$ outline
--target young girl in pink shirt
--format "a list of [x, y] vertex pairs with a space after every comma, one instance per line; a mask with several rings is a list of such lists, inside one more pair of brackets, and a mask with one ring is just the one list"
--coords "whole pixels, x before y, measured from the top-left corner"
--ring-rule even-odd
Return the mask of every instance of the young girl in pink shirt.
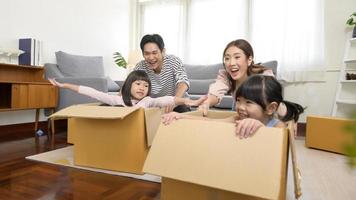
[[53, 79], [48, 79], [52, 84], [61, 88], [69, 89], [79, 93], [96, 99], [101, 102], [114, 106], [119, 105], [127, 107], [128, 106], [135, 106], [147, 108], [152, 107], [163, 107], [181, 105], [196, 106], [202, 103], [207, 97], [203, 97], [197, 100], [192, 100], [188, 98], [175, 97], [171, 96], [167, 96], [155, 98], [151, 98], [149, 95], [151, 90], [151, 84], [150, 80], [148, 76], [145, 71], [139, 70], [135, 70], [130, 73], [126, 79], [122, 87], [121, 95], [112, 95], [96, 90], [93, 88], [66, 83], [60, 83]]

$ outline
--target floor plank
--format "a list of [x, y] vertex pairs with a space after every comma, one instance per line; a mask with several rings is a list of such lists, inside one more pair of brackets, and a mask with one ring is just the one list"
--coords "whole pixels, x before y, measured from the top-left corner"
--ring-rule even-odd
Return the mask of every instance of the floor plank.
[[[50, 146], [46, 136], [42, 136], [36, 144], [35, 138], [30, 138], [0, 143], [0, 199], [9, 200], [16, 199], [24, 199], [28, 200], [35, 199], [58, 199], [62, 200], [81, 199], [105, 199], [142, 200], [153, 200], [159, 199], [160, 189], [160, 184], [129, 178], [71, 168], [30, 161], [25, 159], [26, 156], [32, 155], [50, 150]], [[56, 148], [60, 148], [66, 146], [66, 135], [63, 133], [56, 136]]]

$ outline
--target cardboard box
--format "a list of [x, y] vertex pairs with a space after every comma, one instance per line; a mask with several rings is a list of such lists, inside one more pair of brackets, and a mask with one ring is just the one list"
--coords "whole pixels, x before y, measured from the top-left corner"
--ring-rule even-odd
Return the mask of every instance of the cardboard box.
[[74, 144], [74, 164], [78, 165], [131, 173], [142, 174], [142, 169], [147, 153], [160, 122], [161, 112], [159, 109], [146, 109], [130, 107], [116, 107], [89, 105], [75, 105], [59, 111], [50, 117], [59, 118], [68, 117], [68, 132], [71, 139]]
[[347, 134], [345, 130], [345, 126], [352, 121], [351, 120], [333, 117], [311, 116], [307, 116], [306, 135], [306, 146], [308, 147], [344, 154], [343, 147], [347, 143], [351, 143], [352, 139], [351, 134]]
[[[180, 199], [191, 200], [200, 199], [204, 200], [211, 199], [217, 200], [226, 199], [285, 199], [286, 195], [286, 187], [288, 155], [288, 133], [287, 129], [261, 127], [253, 137], [246, 139], [238, 139], [235, 134], [235, 124], [224, 122], [181, 119], [168, 126], [161, 125], [157, 132], [144, 166], [144, 172], [162, 176], [161, 193], [161, 198], [165, 200], [176, 200]], [[213, 112], [209, 115], [214, 116]]]

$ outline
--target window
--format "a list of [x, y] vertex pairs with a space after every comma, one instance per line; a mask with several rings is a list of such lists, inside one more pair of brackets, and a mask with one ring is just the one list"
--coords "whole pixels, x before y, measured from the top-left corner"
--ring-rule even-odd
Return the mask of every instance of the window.
[[323, 0], [271, 0], [267, 1], [259, 0], [139, 0], [137, 4], [137, 21], [138, 37], [134, 38], [138, 45], [142, 35], [150, 33], [159, 33], [165, 41], [167, 53], [179, 56], [184, 63], [197, 64], [209, 64], [222, 62], [222, 52], [228, 42], [241, 38], [248, 40], [253, 45], [255, 56], [255, 62], [262, 62], [272, 60], [277, 60], [279, 64], [278, 69], [279, 78], [288, 81], [306, 81], [319, 80], [323, 71], [324, 50], [323, 41]]

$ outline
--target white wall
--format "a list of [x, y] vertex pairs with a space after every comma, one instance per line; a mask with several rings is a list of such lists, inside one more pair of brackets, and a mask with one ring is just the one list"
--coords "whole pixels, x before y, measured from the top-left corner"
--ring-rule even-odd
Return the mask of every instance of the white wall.
[[[129, 0], [58, 0], [1, 0], [0, 25], [0, 49], [18, 49], [18, 39], [30, 37], [38, 39], [43, 41], [43, 63], [50, 62], [55, 62], [55, 52], [61, 50], [69, 53], [81, 55], [99, 55], [104, 57], [105, 74], [115, 80], [123, 80], [127, 72], [115, 66], [112, 56], [113, 52], [118, 51], [126, 55], [129, 50]], [[29, 122], [34, 121], [34, 111], [0, 112], [0, 125]], [[41, 120], [45, 119], [42, 114]]]
[[347, 38], [347, 32], [352, 31], [352, 29], [346, 27], [345, 23], [351, 13], [352, 14], [356, 8], [356, 0], [343, 0], [342, 3], [337, 0], [325, 0], [325, 19], [324, 23], [325, 27], [325, 63], [327, 71], [325, 75], [325, 82], [290, 84], [285, 87], [285, 99], [288, 100], [300, 103], [302, 105], [307, 107], [306, 113], [302, 115], [300, 121], [305, 123], [307, 115], [315, 115], [330, 116], [332, 113], [332, 108], [336, 92], [337, 83], [339, 76], [339, 70], [343, 60], [346, 41], [351, 38]]
[[[90, 55], [104, 55], [105, 73], [116, 80], [124, 79], [126, 73], [118, 69], [112, 61], [112, 52], [119, 51], [126, 55], [129, 49], [129, 0], [78, 0], [74, 1], [68, 0], [57, 1], [53, 0], [1, 0], [0, 25], [0, 48], [17, 48], [18, 38], [31, 37], [43, 40], [44, 48], [43, 62], [55, 62], [54, 52], [60, 50], [75, 54]], [[285, 98], [307, 107], [306, 113], [302, 116], [300, 121], [305, 122], [305, 117], [310, 114], [317, 115], [330, 115], [332, 110], [338, 76], [338, 70], [342, 62], [347, 30], [345, 24], [346, 20], [356, 7], [356, 0], [345, 0], [341, 2], [337, 0], [325, 0], [325, 53], [327, 73], [325, 75], [325, 82], [311, 83], [288, 84], [285, 89]], [[0, 125], [30, 122], [34, 120], [34, 111], [18, 111], [14, 112], [0, 112]]]

